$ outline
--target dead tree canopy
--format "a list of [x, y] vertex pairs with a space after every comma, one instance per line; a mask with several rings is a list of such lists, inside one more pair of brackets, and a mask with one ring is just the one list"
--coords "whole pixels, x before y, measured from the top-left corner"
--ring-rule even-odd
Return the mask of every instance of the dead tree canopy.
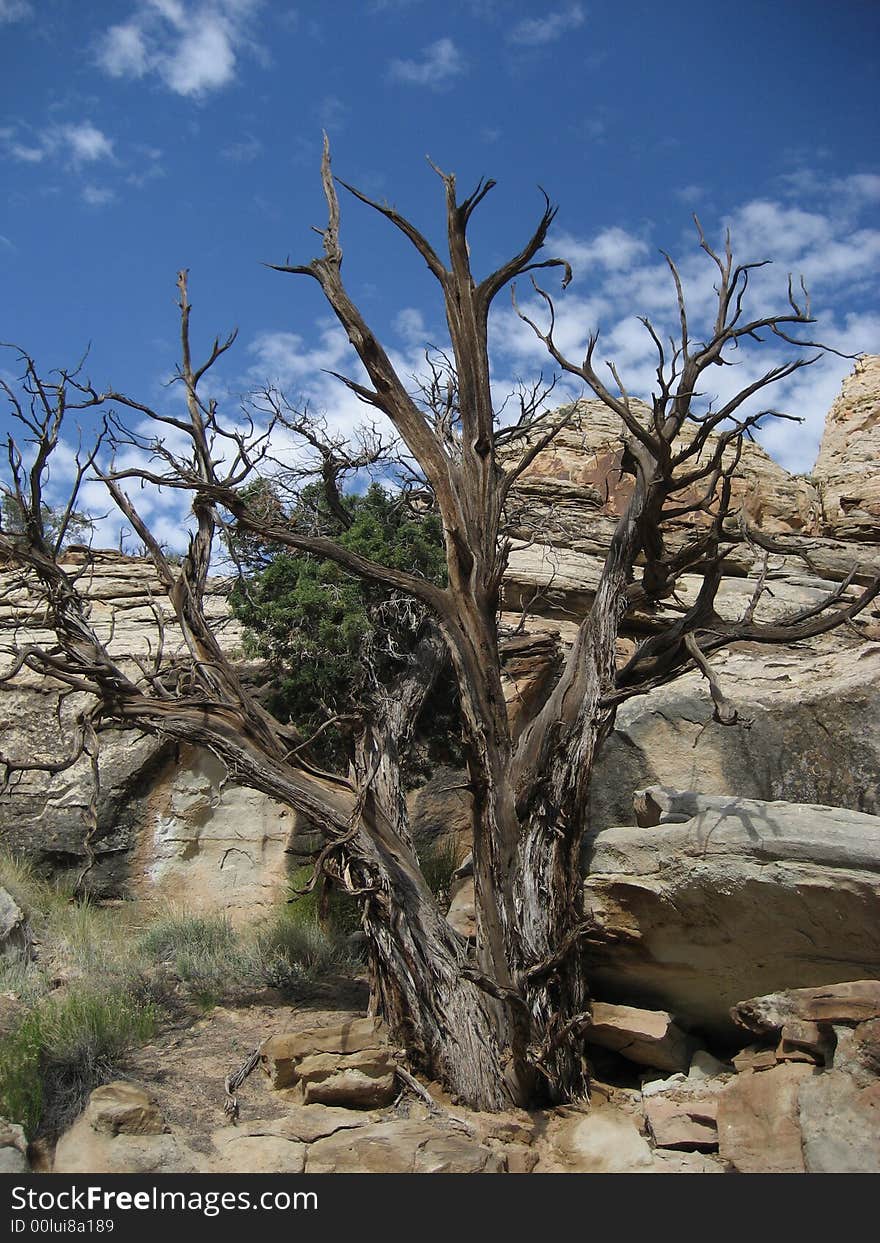
[[[118, 391], [97, 391], [78, 370], [43, 376], [31, 356], [21, 352], [22, 384], [3, 386], [27, 444], [8, 439], [8, 492], [23, 519], [17, 531], [0, 533], [1, 554], [40, 594], [56, 641], [16, 652], [10, 677], [27, 668], [87, 697], [74, 753], [93, 752], [102, 729], [122, 726], [211, 749], [233, 778], [305, 814], [324, 834], [317, 870], [357, 899], [369, 950], [373, 1005], [407, 1044], [414, 1066], [445, 1081], [465, 1102], [482, 1109], [582, 1097], [590, 1085], [582, 1035], [590, 1020], [589, 982], [584, 975], [581, 851], [591, 773], [620, 703], [696, 668], [706, 677], [720, 723], [735, 719], [735, 688], [721, 688], [710, 661], [715, 650], [737, 642], [791, 643], [849, 623], [879, 593], [876, 581], [853, 593], [850, 579], [820, 604], [769, 623], [755, 620], [763, 579], [742, 618], [724, 620], [716, 607], [729, 549], [750, 536], [735, 509], [732, 487], [744, 440], [763, 421], [789, 417], [773, 409], [744, 413], [746, 402], [820, 358], [824, 348], [802, 333], [813, 323], [806, 291], [790, 283], [782, 310], [758, 315], [748, 309], [753, 263], [735, 263], [729, 243], [718, 253], [699, 232], [699, 242], [715, 272], [715, 312], [705, 340], [694, 339], [678, 266], [667, 256], [677, 332], [669, 342], [644, 318], [657, 354], [656, 383], [646, 417], [612, 363], [605, 380], [596, 367], [597, 334], [588, 336], [582, 360], [568, 358], [555, 342], [555, 303], [535, 273], [572, 275], [564, 258], [540, 258], [556, 210], [548, 201], [521, 250], [486, 277], [475, 276], [468, 241], [468, 224], [495, 183], [486, 180], [460, 200], [454, 175], [439, 172], [446, 204], [447, 240], [442, 253], [400, 212], [334, 180], [326, 145], [321, 172], [328, 213], [320, 258], [274, 270], [312, 279], [348, 335], [366, 378], [337, 377], [393, 431], [390, 441], [373, 431], [350, 445], [270, 391], [243, 418], [206, 395], [206, 377], [235, 341], [216, 339], [203, 361], [192, 357], [188, 274], [179, 274], [181, 411], [172, 414]], [[490, 385], [489, 313], [495, 298], [522, 276], [531, 277], [542, 314], [521, 310], [558, 369], [580, 380], [618, 418], [631, 497], [615, 527], [592, 605], [539, 710], [514, 733], [505, 701], [498, 629], [500, 589], [509, 549], [504, 533], [512, 487], [572, 414], [545, 415], [546, 388], [523, 390], [516, 419], [500, 421]], [[322, 769], [297, 727], [274, 718], [223, 651], [207, 615], [206, 588], [221, 547], [244, 539], [325, 559], [418, 608], [419, 640], [360, 722], [347, 767]], [[60, 557], [66, 522], [47, 532], [42, 492], [66, 417], [90, 408], [104, 418], [97, 441], [78, 455], [66, 513], [72, 516], [83, 481], [98, 478], [151, 559], [184, 641], [184, 654], [168, 652], [159, 623], [152, 660], [124, 668], [94, 623], [76, 571]], [[471, 801], [477, 934], [472, 947], [451, 928], [426, 884], [413, 846], [399, 768], [414, 725], [444, 661], [454, 671]], [[442, 526], [446, 573], [442, 583], [357, 552], [336, 534], [303, 523], [283, 501], [253, 484], [280, 476], [274, 445], [281, 429], [311, 449], [312, 471], [339, 523], [345, 522], [343, 486], [347, 473], [394, 455], [403, 499], [436, 513]], [[445, 312], [449, 347], [429, 354], [425, 374], [417, 386], [402, 376], [344, 285], [338, 183], [397, 230], [428, 266]], [[188, 547], [180, 560], [168, 556], [138, 509], [138, 490], [147, 484], [186, 496], [192, 513]], [[715, 409], [699, 396], [739, 347], [769, 340], [792, 351]], [[616, 659], [617, 639], [628, 616], [663, 604], [673, 607], [623, 664]], [[701, 583], [693, 604], [681, 604], [676, 593], [685, 573]], [[669, 540], [670, 524], [699, 514], [686, 539]]]

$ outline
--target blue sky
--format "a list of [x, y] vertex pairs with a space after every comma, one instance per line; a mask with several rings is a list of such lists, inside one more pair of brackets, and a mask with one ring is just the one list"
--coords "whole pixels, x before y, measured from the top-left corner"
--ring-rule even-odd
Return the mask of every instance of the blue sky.
[[[442, 189], [424, 156], [457, 173], [464, 192], [483, 174], [499, 181], [475, 221], [471, 251], [478, 271], [495, 266], [521, 244], [540, 212], [539, 183], [560, 206], [551, 249], [572, 259], [576, 278], [560, 301], [560, 337], [575, 354], [592, 327], [602, 327], [602, 356], [615, 358], [631, 391], [646, 392], [654, 367], [636, 314], [669, 321], [671, 287], [658, 252], [662, 246], [677, 256], [697, 310], [708, 313], [712, 275], [696, 248], [691, 212], [717, 242], [728, 224], [741, 257], [775, 259], [756, 283], [757, 304], [784, 304], [787, 272], [805, 275], [823, 338], [849, 353], [880, 350], [877, 105], [880, 6], [870, 0], [740, 0], [735, 6], [691, 0], [529, 4], [513, 0], [398, 0], [294, 5], [273, 0], [0, 0], [0, 142], [3, 176], [0, 198], [0, 338], [24, 345], [46, 368], [73, 360], [91, 342], [90, 377], [156, 404], [179, 399], [163, 386], [175, 362], [175, 273], [188, 266], [197, 342], [238, 325], [241, 336], [217, 383], [233, 397], [262, 381], [278, 381], [346, 427], [361, 413], [321, 368], [346, 369], [347, 350], [312, 281], [269, 273], [261, 261], [307, 261], [321, 246], [309, 227], [324, 220], [318, 173], [322, 127], [331, 135], [335, 172], [375, 197], [388, 199], [441, 241]], [[416, 369], [421, 345], [442, 342], [442, 316], [430, 279], [398, 234], [360, 204], [343, 200], [344, 271], [350, 291], [406, 368]], [[793, 379], [777, 399], [807, 422], [768, 434], [767, 447], [794, 469], [810, 468], [824, 415], [850, 365], [833, 358]], [[546, 366], [541, 348], [503, 304], [494, 322], [493, 363], [498, 391]], [[736, 379], [748, 379], [759, 362], [746, 357]]]

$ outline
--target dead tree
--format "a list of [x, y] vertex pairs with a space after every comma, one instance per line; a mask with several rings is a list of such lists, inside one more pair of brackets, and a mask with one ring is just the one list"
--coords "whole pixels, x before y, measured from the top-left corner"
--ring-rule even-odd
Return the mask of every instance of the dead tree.
[[[708, 341], [692, 340], [681, 281], [670, 259], [681, 331], [669, 347], [645, 320], [658, 352], [657, 383], [649, 416], [643, 418], [613, 367], [613, 391], [594, 370], [595, 335], [581, 363], [565, 358], [554, 341], [552, 299], [535, 285], [547, 308], [548, 327], [528, 319], [559, 367], [580, 378], [618, 417], [633, 494], [613, 534], [591, 609], [541, 710], [514, 736], [505, 702], [498, 631], [500, 592], [508, 551], [503, 525], [511, 488], [572, 414], [540, 417], [541, 392], [525, 396], [518, 422], [501, 430], [490, 390], [488, 319], [493, 300], [518, 277], [542, 268], [571, 273], [563, 259], [538, 257], [556, 212], [548, 200], [537, 226], [518, 254], [482, 280], [473, 274], [467, 236], [470, 217], [495, 184], [488, 180], [459, 202], [454, 176], [441, 173], [446, 199], [448, 258], [393, 208], [346, 189], [403, 233], [438, 283], [448, 324], [449, 352], [435, 356], [421, 391], [412, 393], [343, 285], [339, 205], [326, 147], [322, 180], [328, 209], [322, 256], [305, 265], [278, 265], [276, 271], [313, 278], [345, 330], [368, 379], [338, 378], [394, 428], [412, 477], [442, 519], [448, 579], [443, 587], [357, 554], [325, 534], [304, 531], [278, 511], [251, 503], [246, 486], [268, 461], [274, 417], [265, 425], [225, 423], [199, 384], [233, 341], [217, 342], [201, 365], [191, 359], [187, 275], [180, 273], [181, 365], [187, 415], [178, 419], [118, 393], [98, 393], [74, 374], [45, 382], [25, 355], [25, 400], [6, 390], [38, 449], [29, 468], [10, 440], [10, 489], [26, 520], [24, 537], [0, 536], [0, 551], [39, 587], [58, 642], [21, 651], [15, 662], [92, 697], [80, 720], [84, 747], [108, 724], [212, 749], [235, 779], [307, 815], [325, 834], [318, 867], [358, 900], [369, 949], [373, 1005], [405, 1041], [415, 1064], [479, 1109], [579, 1098], [589, 1090], [583, 1035], [591, 1011], [584, 969], [581, 852], [591, 774], [621, 702], [697, 667], [708, 678], [719, 721], [730, 720], [732, 711], [708, 663], [715, 650], [740, 640], [777, 644], [820, 634], [853, 619], [880, 591], [876, 581], [856, 595], [848, 581], [819, 605], [771, 624], [756, 622], [754, 604], [739, 621], [723, 620], [715, 606], [728, 550], [744, 536], [736, 520], [731, 486], [745, 438], [768, 412], [740, 414], [744, 401], [817, 359], [822, 348], [794, 334], [812, 321], [808, 301], [792, 291], [783, 312], [749, 319], [745, 311], [751, 265], [701, 245], [717, 268], [717, 315]], [[448, 924], [422, 877], [408, 825], [396, 757], [443, 655], [430, 631], [363, 741], [350, 773], [323, 772], [307, 760], [299, 734], [267, 713], [224, 654], [205, 614], [205, 594], [215, 543], [228, 530], [276, 547], [312, 554], [418, 602], [443, 640], [458, 686], [472, 813], [477, 936], [473, 951]], [[83, 461], [77, 483], [89, 472], [99, 477], [152, 560], [187, 646], [186, 668], [162, 655], [133, 675], [120, 667], [90, 621], [87, 601], [39, 522], [42, 483], [64, 411], [71, 403], [135, 410], [153, 430], [137, 436], [112, 416], [108, 441], [151, 456], [149, 463], [124, 466], [95, 450]], [[700, 411], [700, 381], [737, 346], [766, 334], [799, 350], [714, 411]], [[131, 483], [181, 490], [190, 496], [194, 528], [179, 566], [165, 555], [126, 489]], [[615, 645], [628, 615], [671, 601], [685, 572], [702, 582], [695, 602], [660, 624], [620, 668]], [[669, 548], [668, 525], [686, 514], [702, 515], [684, 544]], [[325, 458], [322, 479], [333, 489], [335, 464]]]

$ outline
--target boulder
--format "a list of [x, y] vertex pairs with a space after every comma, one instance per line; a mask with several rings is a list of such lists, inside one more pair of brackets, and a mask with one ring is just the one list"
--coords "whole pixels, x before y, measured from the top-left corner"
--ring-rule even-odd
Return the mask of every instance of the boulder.
[[866, 979], [809, 988], [792, 989], [740, 1002], [732, 1008], [731, 1015], [738, 1025], [759, 1035], [776, 1035], [789, 1028], [794, 1033], [802, 1026], [807, 1036], [811, 1029], [821, 1025], [853, 1025], [880, 1018], [880, 979]]
[[157, 1106], [143, 1089], [130, 1082], [119, 1081], [100, 1086], [91, 1093], [84, 1115], [94, 1131], [112, 1136], [119, 1134], [130, 1135], [160, 1135], [164, 1129], [164, 1121]]
[[198, 1172], [199, 1164], [195, 1156], [181, 1140], [171, 1133], [134, 1135], [118, 1134], [114, 1136], [94, 1130], [87, 1117], [83, 1115], [61, 1137], [56, 1145], [53, 1173], [161, 1174]]
[[834, 1070], [804, 1080], [800, 1087], [799, 1100], [799, 1117], [805, 1167], [809, 1173], [880, 1173], [880, 1081], [875, 1080], [862, 1087], [847, 1074]]
[[319, 1140], [309, 1146], [305, 1173], [490, 1173], [505, 1172], [505, 1162], [502, 1155], [461, 1132], [428, 1122], [403, 1120], [371, 1123], [353, 1133], [341, 1132]]
[[27, 1157], [27, 1142], [23, 1128], [19, 1125], [0, 1118], [0, 1174], [13, 1174], [28, 1173], [29, 1165]]
[[[741, 715], [737, 724], [725, 728], [713, 721], [714, 706], [703, 679], [693, 673], [620, 705], [613, 730], [600, 753], [591, 783], [590, 824], [596, 829], [634, 824], [632, 790], [656, 784], [721, 796], [833, 806], [880, 816], [880, 714], [875, 710], [880, 687], [880, 643], [868, 642], [856, 645], [838, 633], [812, 645], [772, 648], [745, 645], [713, 655], [712, 662], [719, 681]], [[869, 568], [880, 574], [880, 548], [850, 550], [848, 570], [868, 552], [877, 560]]]
[[[381, 1074], [387, 1076], [392, 1066], [392, 1051], [388, 1043], [387, 1031], [379, 1019], [368, 1017], [325, 1027], [283, 1033], [269, 1038], [261, 1048], [261, 1064], [274, 1090], [298, 1084], [300, 1077], [300, 1065], [308, 1059], [309, 1081], [316, 1084], [330, 1077], [330, 1067], [347, 1068], [370, 1077], [369, 1066], [382, 1067]], [[351, 1055], [368, 1054], [361, 1062], [348, 1061]], [[328, 1104], [345, 1103], [340, 1100], [324, 1100]], [[328, 1060], [320, 1061], [321, 1055], [327, 1055]]]
[[584, 1034], [587, 1043], [616, 1051], [633, 1063], [672, 1072], [687, 1070], [696, 1044], [674, 1022], [671, 1015], [665, 1011], [645, 1010], [630, 1006], [593, 1002], [591, 1023]]
[[787, 1062], [758, 1073], [743, 1073], [729, 1082], [719, 1096], [717, 1118], [719, 1149], [720, 1156], [741, 1173], [803, 1173], [805, 1168], [798, 1114], [799, 1094], [803, 1084], [816, 1073], [813, 1066]]
[[21, 958], [29, 956], [31, 944], [30, 930], [25, 915], [8, 891], [0, 885], [0, 957], [16, 957]]
[[717, 1113], [717, 1100], [714, 1096], [693, 1097], [676, 1099], [666, 1095], [656, 1095], [645, 1101], [645, 1116], [649, 1131], [654, 1142], [659, 1148], [710, 1151], [718, 1148]]
[[548, 1128], [547, 1140], [552, 1156], [549, 1162], [542, 1160], [536, 1172], [542, 1172], [546, 1167], [581, 1173], [642, 1173], [653, 1167], [652, 1151], [634, 1119], [627, 1114], [612, 1108], [600, 1106], [583, 1115], [579, 1114], [552, 1125]]
[[880, 817], [827, 807], [714, 796], [652, 788], [648, 793], [655, 806], [656, 824], [594, 831], [588, 839], [584, 910], [593, 926], [586, 950], [588, 971], [596, 994], [609, 1002], [624, 1001], [671, 1011], [686, 1025], [728, 1041], [737, 1037], [729, 1009], [744, 997], [870, 977], [880, 959]]
[[356, 1109], [369, 1109], [378, 1108], [391, 1103], [397, 1094], [396, 1073], [397, 1065], [392, 1050], [385, 1048], [369, 1048], [348, 1054], [319, 1053], [301, 1059], [296, 1065], [297, 1081], [302, 1090], [304, 1103], [309, 1104], [318, 1103]]

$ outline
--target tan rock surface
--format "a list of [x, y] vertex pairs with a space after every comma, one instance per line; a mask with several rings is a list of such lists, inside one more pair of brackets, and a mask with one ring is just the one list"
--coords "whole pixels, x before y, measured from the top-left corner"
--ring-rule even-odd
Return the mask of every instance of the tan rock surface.
[[148, 1093], [136, 1084], [124, 1081], [119, 1081], [100, 1086], [91, 1093], [85, 1113], [86, 1120], [96, 1132], [114, 1136], [118, 1134], [133, 1135], [154, 1135], [163, 1133], [164, 1121], [158, 1108]]
[[812, 1066], [788, 1063], [767, 1070], [739, 1075], [727, 1085], [719, 1097], [717, 1121], [720, 1156], [742, 1173], [804, 1173], [805, 1169], [799, 1120], [799, 1095], [802, 1085], [816, 1073]]
[[603, 998], [671, 1009], [685, 1024], [736, 1039], [729, 1009], [744, 997], [870, 976], [880, 958], [880, 818], [833, 808], [679, 793], [676, 809], [655, 826], [606, 829], [590, 837], [584, 907], [594, 927], [587, 953], [594, 989]]
[[861, 1086], [849, 1076], [835, 1070], [804, 1080], [800, 1088], [799, 1099], [799, 1117], [806, 1171], [810, 1173], [880, 1173], [880, 1081], [876, 1080]]
[[646, 1010], [631, 1006], [594, 1002], [592, 1009], [592, 1022], [585, 1032], [586, 1043], [616, 1051], [629, 1060], [638, 1064], [672, 1072], [687, 1070], [696, 1045], [675, 1023], [668, 1011]]
[[854, 373], [844, 380], [841, 393], [829, 412], [813, 475], [821, 499], [823, 528], [839, 538], [880, 542], [880, 355], [864, 356], [856, 365]]

